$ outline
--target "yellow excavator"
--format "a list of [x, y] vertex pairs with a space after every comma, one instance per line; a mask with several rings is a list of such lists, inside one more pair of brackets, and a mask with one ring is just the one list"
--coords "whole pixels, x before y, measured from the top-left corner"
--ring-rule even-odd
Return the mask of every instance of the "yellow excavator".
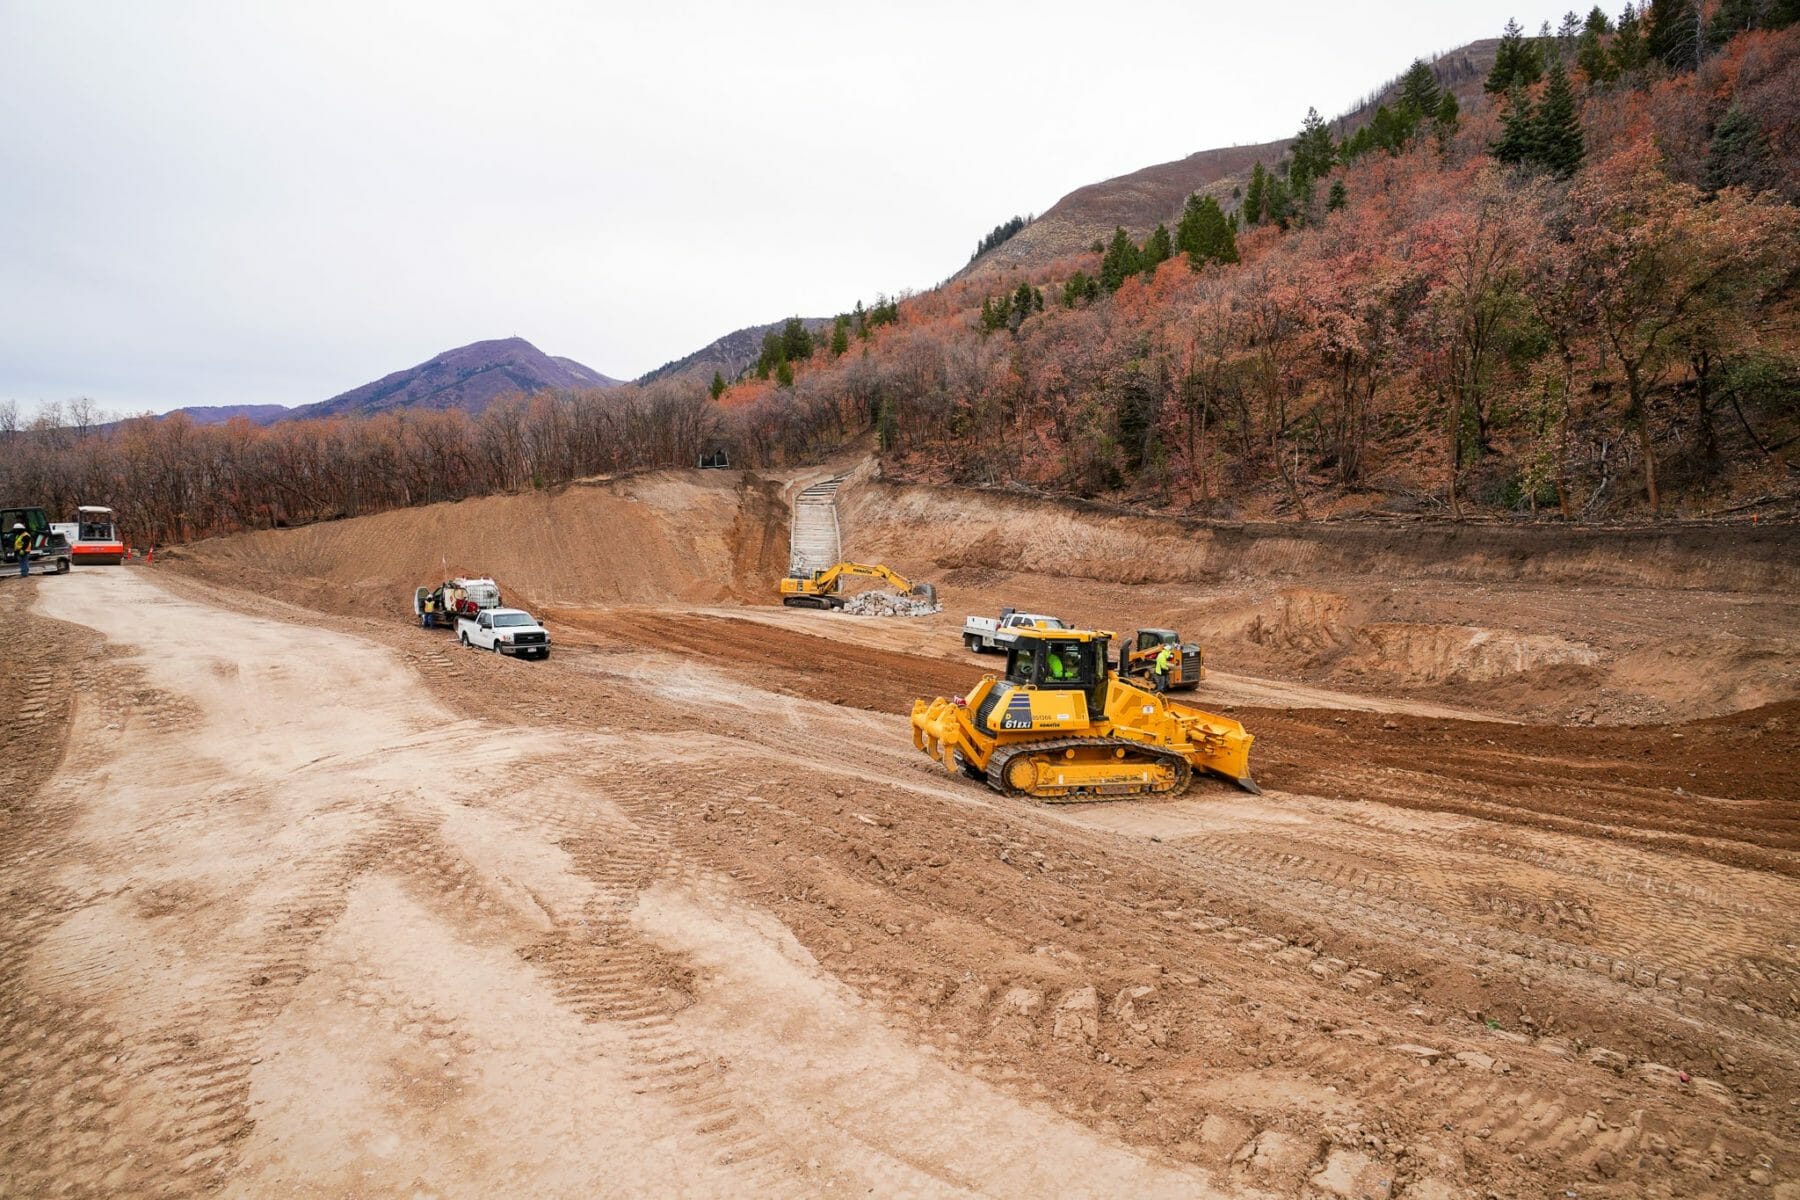
[[1187, 788], [1195, 768], [1219, 776], [1250, 792], [1261, 793], [1250, 775], [1248, 756], [1253, 739], [1237, 721], [1176, 703], [1122, 676], [1108, 664], [1110, 632], [1020, 629], [1010, 650], [1004, 676], [986, 675], [966, 696], [915, 701], [911, 719], [915, 746], [955, 771], [983, 781], [1000, 792], [1052, 802], [1079, 802], [1178, 793]]
[[935, 604], [936, 594], [934, 585], [927, 583], [915, 584], [883, 565], [843, 561], [809, 575], [790, 575], [781, 581], [780, 588], [783, 604], [791, 607], [842, 608], [847, 599], [838, 593], [845, 577], [869, 577], [882, 579], [898, 592], [918, 597]]

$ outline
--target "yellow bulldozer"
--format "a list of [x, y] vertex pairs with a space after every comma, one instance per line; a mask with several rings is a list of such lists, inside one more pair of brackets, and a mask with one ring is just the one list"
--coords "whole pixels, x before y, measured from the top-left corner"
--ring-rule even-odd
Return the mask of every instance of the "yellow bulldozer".
[[882, 579], [898, 592], [923, 599], [929, 603], [935, 603], [936, 595], [934, 584], [926, 583], [915, 584], [883, 565], [843, 561], [808, 575], [790, 575], [781, 580], [780, 589], [783, 604], [792, 607], [806, 607], [822, 609], [843, 607], [847, 598], [839, 594], [843, 579], [847, 577], [868, 577]]
[[1003, 676], [986, 675], [966, 696], [915, 701], [911, 719], [915, 746], [954, 771], [979, 779], [1001, 792], [1052, 802], [1077, 802], [1180, 793], [1198, 768], [1259, 794], [1250, 774], [1248, 757], [1253, 738], [1237, 721], [1175, 703], [1119, 674], [1108, 662], [1109, 632], [1019, 629]]

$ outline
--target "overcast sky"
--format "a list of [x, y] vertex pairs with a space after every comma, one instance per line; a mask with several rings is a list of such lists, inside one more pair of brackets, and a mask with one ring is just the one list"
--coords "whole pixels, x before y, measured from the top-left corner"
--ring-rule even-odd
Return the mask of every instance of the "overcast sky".
[[1041, 212], [1075, 187], [1213, 146], [1266, 141], [1295, 131], [1310, 103], [1330, 118], [1411, 60], [1551, 15], [1489, 0], [1397, 0], [1381, 6], [1321, 2], [873, 3], [324, 3], [0, 1], [0, 398], [25, 406], [85, 395], [112, 412], [160, 411], [186, 404], [312, 403], [470, 340], [515, 335], [616, 377], [631, 378], [733, 329], [794, 314], [827, 315], [884, 291], [927, 288], [960, 268], [982, 234], [1014, 213]]

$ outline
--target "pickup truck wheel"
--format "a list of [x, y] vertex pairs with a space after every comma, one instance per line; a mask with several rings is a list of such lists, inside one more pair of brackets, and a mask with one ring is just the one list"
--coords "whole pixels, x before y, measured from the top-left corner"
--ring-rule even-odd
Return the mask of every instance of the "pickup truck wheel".
[[466, 633], [459, 632], [458, 637], [460, 644], [465, 647], [469, 647], [470, 643]]
[[967, 650], [973, 653], [980, 653], [980, 641], [975, 635], [965, 634], [963, 639]]
[[497, 640], [491, 645], [491, 651], [497, 655], [501, 653], [500, 644]]

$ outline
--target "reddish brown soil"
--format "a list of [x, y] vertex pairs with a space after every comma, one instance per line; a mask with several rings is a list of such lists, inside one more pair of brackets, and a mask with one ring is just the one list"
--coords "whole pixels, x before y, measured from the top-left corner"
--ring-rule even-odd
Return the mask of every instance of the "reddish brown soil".
[[[335, 1192], [881, 1193], [1364, 1196], [1793, 1196], [1800, 1174], [1799, 704], [1790, 696], [1701, 720], [1591, 727], [1484, 719], [1481, 688], [1388, 701], [1389, 686], [1336, 694], [1294, 677], [1210, 680], [1193, 701], [1227, 708], [1255, 734], [1259, 798], [1208, 781], [1169, 801], [1040, 808], [1003, 799], [916, 753], [902, 715], [914, 697], [961, 691], [999, 662], [960, 649], [957, 611], [913, 623], [687, 603], [547, 606], [558, 649], [543, 665], [479, 654], [406, 624], [395, 599], [370, 614], [270, 600], [275, 561], [193, 551], [175, 574], [132, 571], [0, 588], [9, 625], [50, 646], [53, 669], [0, 678], [0, 701], [47, 714], [7, 744], [0, 989], [0, 1191]], [[1598, 599], [1543, 587], [1530, 610], [1577, 613], [1663, 647], [1656, 594]], [[1166, 594], [1073, 580], [1065, 594], [1122, 627], [1154, 623]], [[979, 598], [1052, 585], [994, 570]]]

